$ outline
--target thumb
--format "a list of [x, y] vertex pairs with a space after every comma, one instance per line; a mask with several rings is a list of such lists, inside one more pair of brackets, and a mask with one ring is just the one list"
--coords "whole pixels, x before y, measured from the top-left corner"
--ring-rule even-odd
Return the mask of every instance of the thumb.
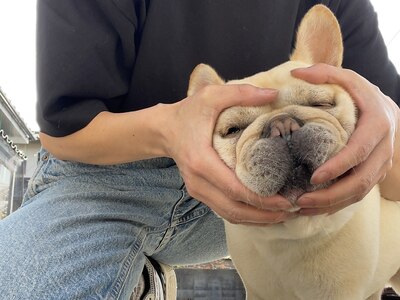
[[220, 94], [218, 98], [217, 105], [221, 111], [229, 107], [236, 106], [260, 106], [269, 103], [273, 102], [276, 98], [278, 94], [278, 90], [265, 88], [261, 88], [248, 84], [230, 84], [222, 86], [223, 90]]
[[323, 64], [317, 64], [312, 66], [304, 68], [300, 68], [292, 70], [291, 73], [293, 77], [304, 80], [311, 83], [316, 84], [333, 83], [337, 83], [338, 79], [335, 80], [336, 71], [334, 67], [329, 65]]

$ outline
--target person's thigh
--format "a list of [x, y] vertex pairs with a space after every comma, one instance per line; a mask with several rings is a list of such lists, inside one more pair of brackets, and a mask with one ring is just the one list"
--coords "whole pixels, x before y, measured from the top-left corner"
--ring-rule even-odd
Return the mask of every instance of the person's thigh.
[[42, 151], [40, 164], [37, 172], [31, 180], [23, 207], [0, 222], [0, 294], [2, 299], [57, 299], [128, 299], [130, 293], [137, 282], [144, 264], [144, 254], [162, 245], [169, 230], [174, 213], [185, 194], [182, 189], [183, 183], [176, 168], [170, 160], [159, 160], [109, 167], [93, 166], [56, 160]]
[[168, 230], [159, 246], [153, 253], [149, 253], [153, 258], [164, 263], [172, 265], [186, 265], [204, 263], [223, 258], [228, 256], [223, 219], [219, 217], [208, 207], [192, 198], [184, 189], [185, 195], [176, 206], [172, 216], [171, 226]]

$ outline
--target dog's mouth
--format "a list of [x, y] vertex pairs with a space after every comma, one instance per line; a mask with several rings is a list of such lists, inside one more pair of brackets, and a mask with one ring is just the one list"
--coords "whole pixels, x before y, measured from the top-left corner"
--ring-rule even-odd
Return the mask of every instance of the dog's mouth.
[[317, 166], [318, 165], [314, 165], [305, 163], [299, 163], [294, 166], [290, 173], [289, 173], [283, 186], [278, 192], [278, 194], [283, 196], [288, 200], [295, 206], [297, 201], [303, 193], [311, 192], [327, 187], [332, 184], [332, 181], [321, 184], [316, 185], [311, 183], [311, 177]]
[[316, 190], [316, 187], [310, 183], [312, 173], [309, 167], [305, 165], [301, 164], [293, 168], [282, 188], [277, 192], [290, 201], [294, 206], [298, 199], [302, 194]]
[[323, 126], [312, 124], [300, 124], [296, 130], [290, 132], [290, 135], [268, 134], [264, 134], [246, 151], [246, 155], [242, 160], [244, 163], [244, 172], [238, 174], [244, 184], [257, 193], [263, 196], [268, 196], [279, 194], [286, 198], [295, 206], [299, 197], [305, 193], [328, 187], [332, 182], [317, 185], [311, 184], [311, 177], [315, 170], [330, 158], [336, 148], [337, 143], [333, 134]]
[[288, 176], [287, 180], [283, 186], [278, 192], [278, 194], [286, 198], [295, 208], [297, 200], [304, 194], [315, 191], [321, 189], [326, 188], [331, 185], [334, 181], [330, 181], [320, 184], [312, 184], [311, 181], [312, 172], [306, 167], [301, 165], [294, 168], [290, 176]]

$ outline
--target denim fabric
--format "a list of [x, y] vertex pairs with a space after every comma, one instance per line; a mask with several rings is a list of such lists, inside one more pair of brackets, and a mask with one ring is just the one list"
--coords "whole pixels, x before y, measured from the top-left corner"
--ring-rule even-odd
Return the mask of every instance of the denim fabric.
[[161, 262], [172, 265], [198, 263], [221, 258], [227, 254], [223, 222], [210, 209], [187, 194], [183, 181], [173, 160], [165, 158], [154, 159], [112, 166], [99, 166], [58, 160], [42, 149], [38, 167], [29, 184], [22, 207], [0, 222], [0, 299], [60, 300], [67, 299], [128, 299], [139, 278], [144, 265], [145, 256], [150, 256]]

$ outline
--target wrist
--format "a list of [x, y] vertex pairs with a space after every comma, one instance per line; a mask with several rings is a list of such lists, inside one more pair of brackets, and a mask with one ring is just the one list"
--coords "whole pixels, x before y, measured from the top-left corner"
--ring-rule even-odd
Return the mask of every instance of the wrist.
[[154, 106], [154, 110], [155, 114], [154, 117], [157, 121], [155, 124], [154, 133], [155, 141], [158, 145], [155, 145], [156, 156], [165, 157], [173, 157], [172, 152], [171, 145], [175, 139], [176, 131], [173, 124], [177, 117], [176, 112], [177, 104], [165, 104], [161, 103]]

